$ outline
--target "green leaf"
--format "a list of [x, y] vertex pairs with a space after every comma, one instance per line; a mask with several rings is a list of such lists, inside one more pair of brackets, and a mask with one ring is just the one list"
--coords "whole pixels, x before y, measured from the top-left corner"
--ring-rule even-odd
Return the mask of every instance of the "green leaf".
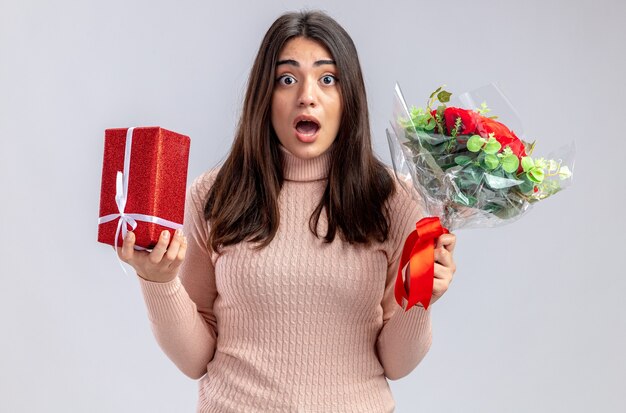
[[516, 179], [511, 179], [503, 177], [496, 176], [491, 174], [485, 174], [484, 176], [486, 184], [491, 188], [496, 190], [510, 188], [522, 184], [524, 181]]
[[433, 92], [432, 92], [429, 98], [433, 98], [433, 96], [435, 96], [442, 88], [443, 87], [439, 87]]
[[567, 166], [562, 166], [559, 170], [559, 176], [561, 180], [563, 180], [571, 177], [572, 175], [571, 171], [570, 170]]
[[502, 163], [502, 167], [505, 171], [509, 173], [513, 173], [516, 172], [519, 167], [519, 159], [513, 154], [506, 154], [506, 155], [502, 157], [501, 161]]
[[494, 154], [498, 152], [501, 148], [501, 144], [494, 138], [492, 137], [491, 139], [490, 137], [486, 144], [484, 150], [487, 154]]
[[540, 183], [540, 181], [538, 180], [531, 174], [532, 170], [532, 168], [528, 173], [528, 179], [535, 184]]
[[[506, 174], [505, 173], [502, 169], [503, 168], [498, 168], [490, 172], [490, 175], [495, 176], [501, 177], [505, 177]], [[501, 164], [501, 160], [499, 157], [500, 161], [500, 165]]]
[[474, 197], [469, 195], [466, 195], [459, 191], [455, 194], [454, 198], [455, 202], [465, 206], [471, 207], [475, 205], [477, 201], [478, 200]]
[[419, 130], [417, 132], [418, 139], [419, 138], [424, 142], [431, 143], [431, 145], [434, 141], [434, 137], [425, 131]]
[[557, 171], [559, 168], [559, 164], [554, 160], [550, 159], [548, 162], [548, 173], [552, 173]]
[[487, 153], [485, 157], [484, 162], [488, 170], [492, 170], [498, 167], [500, 162], [498, 157], [496, 155]]
[[464, 180], [474, 185], [478, 185], [482, 182], [484, 175], [484, 171], [478, 166], [470, 164], [460, 171], [459, 175], [459, 179]]
[[535, 183], [530, 180], [529, 181], [528, 175], [525, 173], [519, 177], [525, 181], [523, 183], [519, 185], [519, 190], [523, 193], [530, 193], [534, 190]]
[[480, 135], [473, 135], [468, 139], [467, 144], [467, 149], [471, 152], [479, 152], [481, 149], [485, 141]]
[[527, 156], [521, 159], [521, 164], [524, 171], [524, 172], [528, 172], [533, 166], [534, 168], [534, 163], [531, 157]]
[[506, 155], [513, 154], [513, 152], [511, 148], [508, 145], [503, 149], [502, 154], [506, 156]]
[[483, 101], [478, 109], [476, 110], [479, 114], [484, 116], [485, 115], [489, 112], [491, 111], [488, 107], [485, 101]]
[[427, 131], [431, 131], [436, 127], [436, 123], [434, 118], [433, 117], [429, 115], [430, 116], [427, 122], [423, 127], [423, 129]]
[[458, 134], [462, 124], [462, 120], [461, 117], [457, 117], [455, 121], [454, 127], [452, 131], [451, 132], [451, 136], [456, 137], [457, 137]]
[[540, 183], [543, 181], [545, 174], [544, 175], [544, 170], [540, 168], [534, 167], [535, 168], [531, 168], [528, 172], [528, 175], [529, 179], [536, 183]]
[[455, 163], [461, 166], [462, 166], [466, 165], [470, 163], [472, 159], [468, 156], [461, 155], [456, 157], [455, 156], [454, 162], [455, 160]]
[[444, 143], [440, 143], [438, 144], [432, 145], [432, 146], [429, 151], [432, 154], [437, 154], [436, 158], [440, 157], [444, 155], [448, 152], [447, 149], [447, 145]]
[[535, 167], [544, 169], [548, 167], [548, 162], [544, 159], [546, 158], [538, 158], [534, 160], [534, 163]]
[[459, 189], [464, 190], [470, 190], [470, 193], [472, 188], [476, 188], [476, 184], [475, 183], [468, 180], [462, 179], [458, 179], [455, 181]]
[[437, 95], [438, 100], [442, 103], [444, 103], [449, 102], [451, 94], [451, 93], [444, 90], [441, 90]]

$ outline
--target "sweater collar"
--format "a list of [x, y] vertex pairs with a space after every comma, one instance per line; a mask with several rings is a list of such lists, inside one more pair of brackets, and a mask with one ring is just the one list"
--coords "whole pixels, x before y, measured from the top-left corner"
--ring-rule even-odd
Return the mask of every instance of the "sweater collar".
[[283, 156], [283, 174], [285, 180], [306, 182], [327, 179], [330, 163], [332, 147], [322, 154], [314, 158], [308, 159], [303, 159], [299, 158], [286, 149], [282, 144], [278, 144]]

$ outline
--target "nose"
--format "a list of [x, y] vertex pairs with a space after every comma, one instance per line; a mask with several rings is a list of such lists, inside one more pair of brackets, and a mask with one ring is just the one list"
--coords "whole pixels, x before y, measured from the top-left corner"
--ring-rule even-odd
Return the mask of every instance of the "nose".
[[299, 96], [298, 101], [299, 106], [311, 106], [315, 107], [317, 104], [317, 97], [315, 87], [315, 81], [309, 80], [311, 79], [307, 79], [302, 82], [302, 84]]

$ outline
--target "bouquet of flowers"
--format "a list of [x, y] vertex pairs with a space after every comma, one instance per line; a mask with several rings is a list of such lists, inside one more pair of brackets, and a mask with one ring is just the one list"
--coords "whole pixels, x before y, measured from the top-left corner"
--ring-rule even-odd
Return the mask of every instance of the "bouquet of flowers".
[[[509, 102], [494, 84], [460, 95], [458, 104], [450, 105], [452, 94], [440, 87], [431, 94], [425, 107], [407, 107], [398, 84], [395, 90], [394, 116], [387, 133], [394, 169], [399, 180], [418, 198], [427, 215], [439, 219], [444, 230], [474, 227], [491, 227], [504, 224], [520, 218], [531, 205], [560, 191], [571, 182], [573, 167], [573, 144], [561, 149], [555, 157], [533, 157], [535, 142], [531, 143], [519, 137], [514, 130], [521, 134], [521, 124]], [[400, 285], [402, 264], [396, 286], [396, 296], [399, 304], [406, 293]], [[406, 242], [405, 249], [414, 247], [415, 242]], [[409, 299], [409, 308], [414, 300]], [[416, 231], [420, 232], [419, 222]], [[428, 218], [431, 226], [432, 218]]]

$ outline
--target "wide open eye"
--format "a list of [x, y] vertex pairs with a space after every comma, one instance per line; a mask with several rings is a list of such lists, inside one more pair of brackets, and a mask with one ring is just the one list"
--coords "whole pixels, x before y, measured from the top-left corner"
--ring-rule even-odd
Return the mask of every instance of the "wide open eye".
[[324, 85], [333, 85], [337, 82], [337, 78], [333, 75], [324, 75], [321, 80]]
[[294, 84], [296, 81], [294, 77], [290, 75], [285, 74], [285, 75], [280, 76], [276, 81], [281, 84], [286, 86]]

